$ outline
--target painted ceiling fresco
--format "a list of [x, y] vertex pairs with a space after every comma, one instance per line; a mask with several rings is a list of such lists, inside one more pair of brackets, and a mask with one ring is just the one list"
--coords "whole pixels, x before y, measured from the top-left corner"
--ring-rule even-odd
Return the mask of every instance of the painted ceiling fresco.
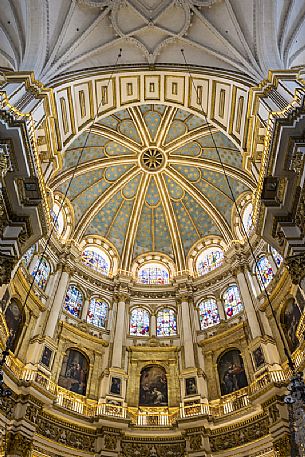
[[233, 200], [219, 160], [219, 153], [225, 166], [228, 177], [236, 199], [241, 193], [253, 190], [255, 184], [242, 168], [242, 158], [240, 152], [225, 134], [213, 127], [213, 135], [218, 148], [217, 153], [205, 120], [184, 110], [162, 105], [143, 105], [121, 111], [100, 120], [94, 125], [88, 138], [86, 131], [72, 143], [63, 156], [63, 167], [52, 182], [53, 189], [65, 193], [75, 166], [81, 154], [78, 168], [67, 195], [74, 209], [75, 219], [74, 235], [79, 241], [88, 234], [97, 234], [111, 241], [121, 255], [126, 247], [126, 236], [133, 243], [128, 248], [133, 258], [147, 252], [161, 252], [175, 258], [175, 243], [180, 243], [185, 257], [194, 243], [207, 235], [221, 235], [227, 240], [234, 238], [231, 225], [231, 216]]

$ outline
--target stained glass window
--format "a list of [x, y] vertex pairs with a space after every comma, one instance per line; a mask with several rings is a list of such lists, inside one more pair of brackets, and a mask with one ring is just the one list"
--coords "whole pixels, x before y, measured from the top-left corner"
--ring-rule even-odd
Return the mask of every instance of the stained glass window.
[[87, 322], [94, 325], [98, 327], [105, 328], [106, 326], [106, 321], [108, 316], [108, 312], [109, 308], [108, 303], [101, 299], [96, 298], [92, 298], [90, 301], [89, 308], [87, 316]]
[[28, 267], [33, 257], [35, 250], [36, 246], [34, 245], [32, 245], [26, 252], [23, 256], [22, 259], [27, 268]]
[[85, 264], [86, 265], [95, 270], [105, 275], [108, 275], [110, 270], [110, 262], [109, 258], [105, 252], [98, 248], [94, 246], [92, 246], [85, 249], [82, 254], [82, 260]]
[[270, 246], [271, 253], [274, 260], [278, 268], [280, 266], [283, 260], [283, 258], [275, 248], [271, 247]]
[[[258, 260], [256, 270], [256, 275], [261, 286], [267, 286], [273, 278], [274, 274], [272, 267], [265, 255]], [[259, 270], [260, 274], [258, 272]]]
[[130, 335], [139, 336], [144, 336], [149, 335], [149, 325], [150, 319], [149, 312], [143, 308], [137, 307], [132, 310], [130, 316]]
[[223, 295], [223, 298], [225, 311], [227, 318], [234, 316], [243, 310], [243, 305], [240, 296], [239, 290], [237, 286], [235, 285], [231, 285], [231, 286], [227, 288]]
[[165, 309], [160, 310], [157, 315], [157, 336], [170, 336], [175, 335], [177, 334], [177, 330], [176, 317], [174, 310], [167, 308], [163, 308]]
[[243, 219], [243, 225], [245, 229], [247, 234], [249, 234], [251, 231], [253, 227], [253, 208], [252, 203], [249, 203], [245, 208], [243, 214], [242, 221]]
[[79, 289], [74, 285], [70, 285], [67, 291], [65, 299], [64, 308], [64, 309], [72, 315], [79, 318], [80, 317], [83, 303], [83, 296]]
[[216, 300], [212, 298], [208, 298], [210, 299], [203, 300], [199, 305], [199, 312], [200, 326], [202, 330], [209, 327], [219, 323], [220, 322], [220, 318], [217, 305]]
[[138, 279], [140, 283], [147, 284], [168, 284], [169, 282], [169, 273], [166, 267], [163, 266], [157, 263], [148, 263], [139, 269], [138, 275]]
[[39, 288], [43, 289], [44, 290], [46, 286], [47, 282], [50, 272], [50, 266], [46, 259], [42, 258], [37, 260], [36, 264], [32, 273], [32, 276], [34, 276], [34, 279]]
[[58, 203], [54, 203], [53, 209], [51, 209], [50, 213], [52, 220], [54, 224], [55, 230], [56, 230], [58, 234], [62, 234], [62, 233], [64, 229], [64, 220], [62, 211]]
[[213, 270], [222, 265], [224, 255], [222, 250], [216, 247], [212, 247], [203, 251], [199, 256], [197, 260], [197, 271], [199, 275], [203, 275]]

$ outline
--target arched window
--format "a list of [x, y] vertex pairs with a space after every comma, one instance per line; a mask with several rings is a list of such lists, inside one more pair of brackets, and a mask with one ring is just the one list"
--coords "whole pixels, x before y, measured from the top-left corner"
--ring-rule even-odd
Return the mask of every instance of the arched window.
[[82, 259], [83, 263], [96, 271], [100, 272], [104, 275], [108, 275], [110, 270], [110, 260], [107, 254], [102, 250], [94, 246], [90, 246], [85, 249], [82, 254]]
[[235, 391], [247, 386], [248, 384], [242, 357], [239, 350], [233, 349], [226, 352], [219, 357], [217, 364], [218, 371], [221, 390], [221, 395], [229, 394]]
[[12, 299], [7, 308], [5, 312], [5, 318], [6, 322], [9, 332], [9, 339], [8, 344], [10, 351], [14, 352], [16, 348], [18, 340], [20, 336], [24, 321], [24, 317], [21, 306], [16, 300]]
[[196, 268], [199, 275], [203, 275], [213, 270], [222, 265], [223, 261], [224, 254], [222, 250], [219, 248], [215, 247], [211, 247], [206, 249], [198, 256]]
[[240, 296], [239, 290], [237, 286], [235, 285], [231, 285], [231, 286], [227, 288], [223, 295], [224, 307], [227, 318], [233, 317], [234, 316], [243, 310], [243, 305]]
[[168, 269], [164, 266], [158, 263], [147, 263], [139, 269], [138, 274], [138, 281], [143, 284], [169, 284], [169, 273]]
[[42, 258], [38, 259], [32, 273], [32, 276], [34, 276], [34, 279], [39, 288], [43, 289], [44, 290], [46, 286], [50, 273], [50, 266], [46, 259], [42, 257]]
[[270, 248], [271, 254], [277, 267], [279, 267], [283, 261], [283, 258], [275, 248], [271, 247]]
[[64, 308], [67, 312], [74, 316], [80, 318], [83, 302], [83, 296], [79, 289], [74, 285], [70, 285], [67, 291], [65, 299]]
[[160, 310], [157, 315], [157, 336], [169, 336], [176, 335], [177, 333], [176, 315], [174, 310], [167, 308], [163, 308], [165, 309]]
[[208, 298], [208, 299], [201, 301], [199, 305], [199, 317], [201, 330], [205, 330], [204, 329], [212, 326], [219, 323], [220, 322], [220, 318], [216, 301], [214, 298]]
[[97, 327], [104, 328], [106, 327], [106, 321], [108, 317], [109, 306], [108, 303], [101, 299], [97, 298], [92, 298], [90, 301], [89, 308], [87, 316], [87, 322]]
[[60, 206], [56, 201], [53, 206], [53, 209], [51, 209], [50, 214], [56, 231], [60, 236], [63, 232], [65, 227], [63, 212], [61, 208], [60, 210]]
[[36, 247], [36, 245], [34, 244], [26, 251], [22, 258], [22, 260], [24, 263], [26, 267], [28, 267], [33, 257]]
[[142, 308], [138, 307], [133, 309], [132, 310], [130, 314], [130, 335], [137, 336], [145, 336], [149, 335], [149, 330], [150, 316], [148, 311]]
[[274, 271], [273, 273], [272, 267], [266, 256], [263, 256], [258, 260], [256, 268], [256, 275], [261, 286], [265, 286], [265, 287], [270, 283], [274, 276]]
[[245, 208], [243, 212], [242, 219], [243, 225], [247, 234], [248, 234], [252, 231], [253, 227], [253, 208], [252, 203], [249, 203]]
[[89, 364], [87, 359], [80, 351], [72, 349], [68, 349], [66, 354], [64, 357], [58, 382], [58, 385], [64, 388], [81, 395], [86, 395], [87, 378], [88, 379]]

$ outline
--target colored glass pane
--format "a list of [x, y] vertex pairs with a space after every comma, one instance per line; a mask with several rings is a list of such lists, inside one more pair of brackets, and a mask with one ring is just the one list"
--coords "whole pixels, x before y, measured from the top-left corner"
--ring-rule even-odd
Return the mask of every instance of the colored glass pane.
[[34, 278], [34, 280], [38, 286], [40, 288], [44, 290], [46, 286], [47, 282], [50, 272], [50, 267], [48, 262], [43, 258], [37, 260], [36, 264], [32, 273], [32, 275]]
[[50, 214], [53, 222], [54, 224], [55, 230], [56, 230], [58, 234], [62, 234], [62, 233], [64, 229], [64, 220], [63, 216], [62, 211], [57, 203], [55, 203], [53, 207], [54, 208], [50, 210]]
[[64, 308], [64, 309], [72, 315], [79, 318], [81, 314], [81, 311], [83, 302], [83, 298], [82, 294], [76, 286], [72, 285], [70, 285], [67, 291], [65, 299]]
[[83, 251], [82, 255], [82, 259], [83, 263], [93, 269], [105, 275], [108, 275], [110, 270], [110, 262], [108, 256], [100, 249], [96, 247], [88, 247]]
[[247, 234], [249, 234], [251, 231], [253, 227], [253, 208], [252, 203], [249, 203], [244, 210], [242, 219], [243, 221], [243, 225], [245, 229]]
[[216, 300], [211, 298], [201, 302], [199, 305], [199, 312], [200, 326], [202, 330], [209, 327], [219, 323], [220, 322], [220, 318], [216, 301]]
[[139, 269], [138, 276], [138, 280], [143, 284], [168, 284], [169, 282], [169, 273], [167, 269], [161, 265], [156, 263], [145, 264], [142, 268]]
[[273, 278], [274, 274], [272, 267], [267, 258], [264, 256], [259, 259], [257, 263], [256, 272], [257, 277], [259, 282], [261, 286], [267, 286]]
[[130, 335], [139, 336], [144, 336], [149, 335], [149, 312], [146, 310], [142, 308], [135, 308], [131, 311], [130, 318]]
[[170, 336], [175, 335], [177, 334], [177, 330], [176, 317], [175, 313], [172, 309], [168, 309], [167, 308], [160, 310], [157, 315], [157, 336]]
[[283, 258], [275, 248], [272, 247], [270, 248], [272, 256], [275, 262], [278, 267], [280, 266], [283, 260]]
[[232, 285], [224, 292], [223, 297], [225, 311], [227, 318], [232, 318], [230, 317], [234, 316], [243, 310], [243, 305], [240, 296], [239, 290], [237, 286], [236, 285]]
[[109, 307], [107, 303], [107, 302], [97, 298], [92, 298], [90, 301], [89, 308], [87, 316], [87, 322], [96, 326], [97, 327], [105, 328], [108, 315], [108, 311]]
[[199, 256], [197, 262], [197, 271], [199, 275], [203, 275], [213, 270], [222, 265], [224, 255], [222, 250], [218, 248], [214, 247], [212, 247], [203, 251]]
[[35, 245], [32, 245], [26, 252], [23, 256], [22, 259], [25, 265], [28, 267], [33, 257], [35, 250]]

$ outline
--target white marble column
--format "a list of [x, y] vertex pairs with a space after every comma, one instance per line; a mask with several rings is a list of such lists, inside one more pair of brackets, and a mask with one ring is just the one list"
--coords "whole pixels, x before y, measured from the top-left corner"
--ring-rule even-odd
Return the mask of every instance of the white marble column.
[[61, 265], [58, 267], [62, 270], [60, 278], [53, 302], [51, 306], [50, 311], [47, 322], [45, 331], [45, 335], [53, 338], [55, 333], [56, 328], [58, 319], [61, 313], [62, 308], [67, 288], [69, 284], [70, 280], [70, 268], [65, 268]]
[[249, 326], [252, 334], [253, 339], [262, 335], [253, 301], [253, 298], [250, 293], [249, 287], [246, 276], [243, 270], [239, 269], [236, 274], [237, 281], [239, 288], [242, 300], [248, 319]]
[[122, 360], [122, 350], [125, 332], [125, 323], [126, 307], [126, 303], [129, 299], [128, 294], [124, 293], [119, 293], [118, 300], [116, 321], [114, 341], [113, 347], [112, 360], [112, 367], [121, 368]]
[[179, 297], [181, 309], [181, 320], [183, 335], [183, 340], [185, 368], [195, 367], [194, 348], [193, 344], [193, 340], [191, 328], [190, 314], [189, 309], [189, 302], [190, 296], [186, 293], [187, 294], [181, 293]]
[[157, 320], [156, 312], [154, 312], [151, 314], [150, 327], [150, 335], [152, 336], [156, 336], [156, 318]]
[[85, 321], [87, 320], [87, 316], [90, 304], [90, 302], [89, 298], [86, 298], [84, 302], [84, 303], [81, 314], [81, 319]]

